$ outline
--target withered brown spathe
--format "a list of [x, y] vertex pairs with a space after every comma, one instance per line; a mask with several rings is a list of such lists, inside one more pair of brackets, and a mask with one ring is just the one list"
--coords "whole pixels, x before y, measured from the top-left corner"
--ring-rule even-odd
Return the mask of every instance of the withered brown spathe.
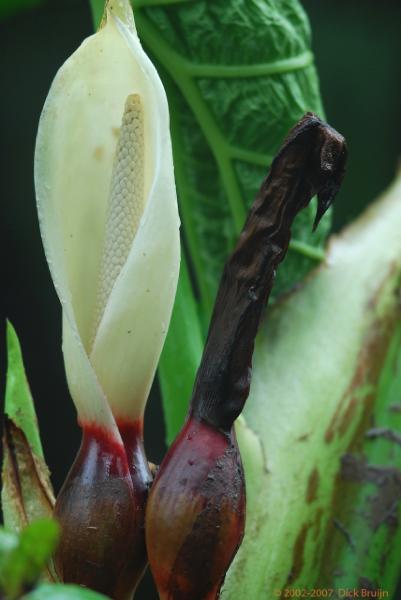
[[344, 138], [315, 115], [307, 113], [291, 131], [274, 160], [247, 219], [237, 245], [225, 266], [215, 304], [205, 348], [197, 376], [186, 423], [166, 455], [152, 487], [146, 510], [146, 540], [150, 564], [161, 598], [172, 600], [210, 600], [217, 598], [227, 570], [242, 540], [245, 521], [245, 489], [242, 465], [233, 427], [234, 421], [241, 412], [249, 393], [254, 342], [260, 320], [273, 284], [276, 269], [285, 256], [291, 236], [291, 226], [298, 212], [307, 206], [313, 196], [318, 194], [318, 205], [314, 229], [331, 204], [340, 186], [344, 173], [347, 152]]

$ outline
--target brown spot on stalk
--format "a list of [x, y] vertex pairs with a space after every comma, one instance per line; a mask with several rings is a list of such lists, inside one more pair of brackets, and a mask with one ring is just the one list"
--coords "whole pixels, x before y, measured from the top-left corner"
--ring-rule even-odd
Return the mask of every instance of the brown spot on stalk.
[[[387, 352], [389, 340], [394, 330], [394, 323], [400, 318], [400, 308], [398, 302], [393, 311], [384, 318], [376, 318], [371, 325], [357, 359], [354, 374], [346, 390], [338, 404], [323, 438], [327, 443], [331, 442], [336, 434], [340, 437], [344, 436], [353, 422], [355, 416], [359, 409], [362, 409], [363, 414], [358, 432], [361, 433], [363, 429], [367, 427], [366, 419], [369, 414], [376, 396], [376, 387]], [[390, 265], [388, 271], [368, 303], [368, 309], [374, 312], [382, 294], [394, 277], [394, 265]], [[370, 386], [369, 392], [362, 396], [359, 391], [365, 384]]]
[[99, 161], [100, 160], [103, 158], [104, 154], [104, 148], [100, 146], [96, 146], [93, 153], [94, 158]]
[[310, 474], [308, 481], [306, 493], [306, 501], [308, 504], [314, 502], [317, 497], [317, 493], [319, 485], [320, 478], [318, 470], [315, 467]]
[[318, 539], [321, 531], [322, 518], [324, 514], [323, 508], [319, 507], [316, 512], [316, 514], [313, 523], [314, 532], [313, 533], [313, 539], [316, 540]]
[[339, 432], [342, 436], [346, 431], [351, 418], [356, 408], [357, 402], [354, 397], [354, 395], [359, 388], [365, 383], [368, 365], [366, 361], [367, 349], [364, 347], [357, 361], [357, 367], [354, 375], [348, 387], [338, 404], [324, 436], [327, 443], [330, 443], [333, 439], [335, 434]]
[[304, 554], [306, 541], [308, 532], [310, 527], [310, 523], [305, 523], [300, 530], [298, 534], [294, 543], [293, 552], [293, 560], [291, 570], [288, 576], [287, 581], [287, 585], [293, 584], [298, 578], [302, 571], [304, 564]]

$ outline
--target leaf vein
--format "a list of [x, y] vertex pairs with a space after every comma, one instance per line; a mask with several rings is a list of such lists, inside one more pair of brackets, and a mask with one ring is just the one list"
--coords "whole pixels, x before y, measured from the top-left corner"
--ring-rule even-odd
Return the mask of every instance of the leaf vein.
[[253, 64], [235, 65], [211, 64], [193, 63], [180, 57], [184, 64], [186, 69], [193, 77], [201, 78], [248, 78], [265, 76], [269, 76], [277, 74], [283, 74], [306, 68], [313, 63], [313, 54], [309, 50], [297, 56], [271, 62]]
[[197, 119], [217, 163], [222, 183], [229, 201], [232, 214], [237, 232], [241, 231], [245, 218], [246, 212], [241, 192], [229, 154], [227, 150], [228, 146], [223, 134], [209, 108], [202, 97], [196, 84], [188, 72], [183, 68], [183, 64], [187, 62], [177, 53], [171, 49], [145, 15], [138, 13], [135, 18], [140, 25], [144, 40], [154, 55], [172, 76], [181, 92]]

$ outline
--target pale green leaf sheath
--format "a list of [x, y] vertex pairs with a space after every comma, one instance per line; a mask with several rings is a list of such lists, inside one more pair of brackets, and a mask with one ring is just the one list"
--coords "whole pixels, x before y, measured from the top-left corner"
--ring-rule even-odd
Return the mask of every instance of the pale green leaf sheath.
[[[285, 299], [270, 311], [257, 340], [250, 398], [244, 413], [246, 423], [238, 424], [238, 437], [245, 468], [248, 501], [246, 531], [244, 541], [226, 579], [222, 598], [231, 599], [248, 596], [254, 598], [269, 598], [277, 588], [309, 588], [319, 584], [333, 587], [336, 562], [331, 541], [338, 531], [332, 519], [340, 514], [333, 506], [341, 458], [353, 442], [361, 426], [366, 430], [374, 403], [380, 392], [380, 373], [389, 349], [395, 323], [399, 320], [399, 287], [401, 279], [401, 177], [356, 223], [331, 240], [325, 262], [307, 279], [302, 288]], [[388, 525], [383, 519], [375, 539], [386, 538]], [[366, 543], [366, 532], [355, 539], [356, 548]], [[393, 562], [390, 569], [397, 570]], [[372, 484], [371, 495], [376, 491]], [[357, 574], [363, 576], [363, 568]]]
[[63, 308], [63, 348], [68, 382], [81, 422], [93, 422], [107, 429], [119, 438], [115, 420], [137, 421], [142, 419], [145, 404], [170, 319], [179, 270], [179, 224], [172, 161], [167, 100], [157, 73], [142, 49], [136, 33], [132, 13], [128, 3], [109, 1], [100, 30], [85, 41], [58, 72], [48, 95], [39, 126], [35, 158], [35, 183], [42, 236], [53, 280]]

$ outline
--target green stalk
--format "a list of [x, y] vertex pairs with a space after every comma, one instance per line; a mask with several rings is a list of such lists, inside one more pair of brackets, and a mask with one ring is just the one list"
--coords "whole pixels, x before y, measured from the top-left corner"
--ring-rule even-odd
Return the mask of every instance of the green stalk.
[[180, 277], [171, 322], [159, 364], [159, 374], [166, 425], [167, 435], [167, 443], [170, 444], [174, 438], [174, 432], [180, 429], [184, 421], [192, 391], [193, 384], [203, 348], [203, 340], [199, 324], [197, 310], [192, 291], [186, 263], [185, 254], [181, 259]]

